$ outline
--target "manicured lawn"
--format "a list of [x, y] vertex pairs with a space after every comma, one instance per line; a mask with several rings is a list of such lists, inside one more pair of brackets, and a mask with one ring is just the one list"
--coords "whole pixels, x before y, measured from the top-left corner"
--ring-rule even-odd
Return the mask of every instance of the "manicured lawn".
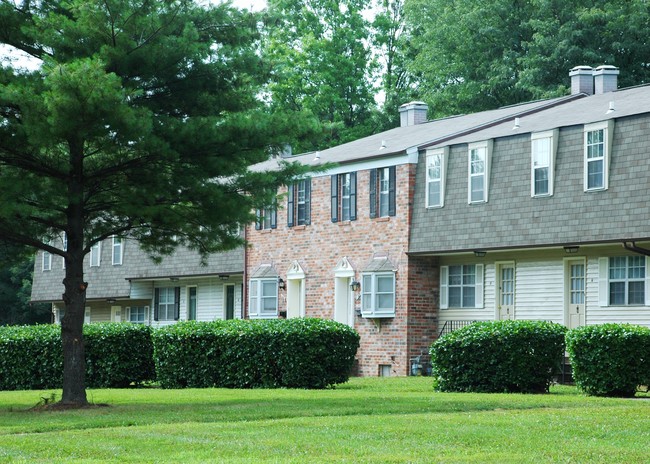
[[624, 399], [587, 398], [571, 387], [554, 387], [549, 395], [504, 395], [434, 393], [429, 378], [386, 378], [381, 379], [355, 379], [333, 390], [317, 391], [291, 390], [170, 390], [148, 389], [124, 390], [90, 390], [89, 397], [96, 403], [109, 403], [109, 407], [80, 411], [38, 412], [28, 410], [43, 396], [49, 396], [52, 392], [0, 392], [0, 462], [189, 462], [268, 463], [277, 462], [310, 463], [314, 462], [385, 463], [429, 462], [474, 463], [496, 462], [503, 463], [577, 462], [640, 463], [650, 461], [650, 398]]

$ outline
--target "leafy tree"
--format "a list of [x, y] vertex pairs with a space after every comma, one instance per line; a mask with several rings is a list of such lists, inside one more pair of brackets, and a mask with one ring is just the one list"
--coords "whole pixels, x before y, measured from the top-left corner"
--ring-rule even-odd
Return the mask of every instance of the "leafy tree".
[[650, 48], [647, 38], [650, 32], [650, 5], [644, 0], [578, 0], [570, 2], [554, 0], [410, 0], [406, 4], [406, 24], [419, 32], [414, 35], [415, 57], [408, 64], [408, 69], [420, 77], [420, 92], [438, 116], [483, 110], [533, 99], [566, 94], [569, 85], [568, 70], [578, 65], [612, 64], [621, 68], [621, 86], [645, 83], [650, 79], [650, 69], [647, 65]]
[[371, 80], [374, 65], [369, 47], [369, 26], [362, 14], [367, 5], [365, 0], [314, 0], [307, 2], [300, 0], [270, 0], [266, 18], [267, 32], [262, 49], [272, 71], [272, 78], [268, 89], [271, 106], [276, 110], [311, 116], [321, 124], [321, 130], [310, 142], [296, 147], [300, 151], [321, 149], [359, 138], [373, 132], [372, 112], [375, 106]]
[[34, 255], [25, 247], [10, 243], [1, 243], [0, 248], [0, 325], [8, 325], [44, 323], [51, 322], [52, 315], [50, 304], [30, 304], [32, 276], [34, 267]]
[[406, 64], [414, 58], [413, 53], [414, 49], [411, 43], [414, 31], [407, 29], [404, 18], [404, 0], [378, 0], [375, 17], [372, 23], [372, 42], [383, 68], [380, 74], [380, 88], [384, 96], [380, 120], [379, 130], [386, 130], [399, 126], [399, 105], [418, 99], [417, 80], [416, 76], [407, 69]]
[[[270, 144], [286, 138], [285, 131], [292, 127], [283, 119], [275, 120], [262, 110], [258, 97], [264, 77], [257, 46], [256, 17], [224, 5], [203, 7], [190, 0], [39, 0], [0, 1], [0, 43], [8, 44], [42, 61], [42, 66], [29, 72], [8, 65], [0, 68], [0, 202], [0, 239], [34, 247], [64, 257], [66, 267], [64, 286], [65, 315], [61, 323], [64, 358], [63, 405], [86, 406], [84, 349], [82, 330], [87, 285], [83, 271], [83, 259], [95, 243], [113, 235], [131, 235], [151, 254], [166, 254], [183, 245], [207, 254], [240, 246], [243, 240], [235, 232], [239, 226], [250, 222], [253, 208], [270, 204], [278, 184], [289, 182], [302, 169], [288, 164], [274, 172], [250, 172], [247, 166], [266, 159]], [[67, 249], [55, 245], [54, 237], [67, 236]]]

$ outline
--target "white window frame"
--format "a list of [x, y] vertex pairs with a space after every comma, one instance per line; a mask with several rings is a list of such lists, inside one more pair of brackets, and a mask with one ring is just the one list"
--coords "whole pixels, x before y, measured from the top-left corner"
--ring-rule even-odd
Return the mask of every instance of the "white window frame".
[[[176, 287], [160, 287], [158, 290], [158, 305], [157, 307], [158, 321], [174, 321], [175, 320], [176, 305], [180, 303], [176, 301]], [[164, 308], [164, 314], [163, 311], [163, 306]]]
[[43, 251], [42, 256], [42, 271], [51, 271], [52, 261], [52, 255], [51, 253], [47, 251]]
[[[614, 257], [603, 257], [599, 258], [599, 306], [604, 307], [608, 306], [627, 307], [650, 306], [650, 257], [644, 257], [644, 278], [629, 278], [628, 272], [629, 268], [629, 258], [633, 256], [616, 256]], [[627, 258], [626, 263], [626, 277], [623, 279], [610, 279], [610, 264], [612, 258]], [[625, 282], [625, 304], [612, 304], [610, 300], [610, 283]], [[629, 295], [629, 282], [643, 282], [644, 294], [643, 303], [628, 304]]]
[[440, 309], [459, 309], [463, 310], [475, 308], [476, 309], [480, 309], [484, 307], [484, 264], [476, 264], [468, 263], [466, 264], [458, 264], [453, 266], [474, 266], [474, 293], [475, 304], [471, 307], [453, 307], [449, 305], [449, 269], [451, 266], [440, 266]]
[[377, 191], [377, 196], [378, 200], [377, 209], [377, 217], [388, 217], [390, 208], [390, 167], [378, 168]]
[[[583, 173], [584, 191], [587, 192], [607, 190], [609, 182], [609, 166], [610, 162], [612, 145], [614, 126], [614, 119], [590, 124], [584, 126], [584, 169]], [[598, 162], [602, 162], [603, 168], [603, 174], [602, 185], [590, 188], [588, 185], [588, 176], [589, 164]], [[603, 144], [603, 152], [602, 156], [595, 156], [589, 157], [589, 147], [595, 144], [588, 145], [588, 141], [589, 133], [602, 131], [603, 137], [602, 146]]]
[[[447, 162], [449, 154], [449, 147], [445, 147], [441, 149], [430, 149], [426, 151], [426, 196], [425, 200], [426, 208], [440, 208], [444, 207], [446, 180], [446, 176]], [[439, 203], [434, 203], [430, 202], [431, 194], [431, 189], [436, 187], [439, 191]], [[437, 159], [439, 166], [437, 176], [431, 176], [431, 166]]]
[[[249, 284], [249, 317], [252, 319], [270, 319], [278, 317], [278, 280], [277, 276], [272, 278], [264, 278], [250, 279]], [[275, 308], [271, 310], [267, 309], [264, 309], [264, 299], [275, 300]], [[264, 295], [264, 288], [271, 288], [271, 284], [274, 290], [272, 294]]]
[[[67, 234], [66, 232], [63, 232], [61, 239], [62, 239], [62, 250], [65, 252], [67, 252], [68, 243]], [[65, 257], [63, 257], [62, 260], [62, 269], [66, 269], [66, 264]]]
[[[148, 320], [149, 306], [144, 305], [142, 306], [138, 306], [126, 307], [127, 316], [129, 322], [139, 324], [146, 324]], [[138, 310], [143, 309], [143, 317], [142, 321], [139, 320], [133, 321], [134, 310]]]
[[[362, 316], [368, 318], [390, 318], [395, 317], [396, 307], [396, 276], [395, 272], [370, 272], [368, 273], [363, 273], [361, 277], [361, 300]], [[387, 278], [392, 279], [391, 291], [386, 292], [379, 292], [378, 287], [378, 280]], [[392, 296], [392, 305], [389, 307], [379, 307], [379, 297], [383, 295], [386, 296]]]
[[101, 263], [101, 242], [97, 242], [91, 247], [89, 255], [90, 265], [90, 267], [99, 267]]
[[[559, 129], [536, 133], [531, 134], [531, 197], [535, 198], [544, 197], [551, 197], [554, 193], [554, 177], [555, 163], [559, 134]], [[549, 140], [549, 146], [548, 161], [546, 165], [538, 165], [536, 153], [537, 142], [541, 140]], [[547, 168], [548, 191], [545, 193], [538, 193], [536, 190], [536, 178], [535, 174], [537, 170]]]
[[[124, 241], [122, 237], [116, 236], [112, 236], [112, 265], [123, 265]], [[117, 255], [115, 254], [117, 250]]]
[[[468, 204], [474, 204], [487, 203], [489, 197], [488, 193], [490, 176], [490, 172], [493, 140], [489, 140], [468, 144]], [[472, 179], [480, 179], [482, 186], [482, 197], [479, 199], [472, 199]], [[481, 172], [473, 172], [473, 168], [472, 157], [474, 153], [479, 154], [482, 152], [483, 156], [483, 168]]]

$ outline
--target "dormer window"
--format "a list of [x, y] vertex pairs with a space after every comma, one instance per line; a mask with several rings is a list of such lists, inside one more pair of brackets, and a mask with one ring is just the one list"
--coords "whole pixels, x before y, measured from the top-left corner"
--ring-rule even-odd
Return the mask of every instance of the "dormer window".
[[541, 197], [553, 195], [554, 185], [554, 168], [555, 156], [559, 131], [557, 130], [531, 134], [531, 197]]
[[585, 125], [584, 130], [584, 191], [591, 191], [606, 190], [608, 187], [608, 181], [609, 161], [613, 135], [614, 121], [612, 120], [602, 122], [593, 124]]
[[492, 140], [470, 144], [468, 148], [468, 201], [470, 204], [479, 203], [484, 203], [488, 201], [488, 194], [489, 180], [490, 164], [492, 148]]

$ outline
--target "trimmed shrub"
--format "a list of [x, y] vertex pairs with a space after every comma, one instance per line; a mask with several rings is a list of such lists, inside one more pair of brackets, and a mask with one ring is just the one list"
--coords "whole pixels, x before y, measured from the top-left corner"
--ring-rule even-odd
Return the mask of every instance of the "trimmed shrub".
[[207, 322], [183, 322], [159, 329], [153, 333], [154, 350], [157, 378], [163, 388], [204, 387], [247, 388], [323, 388], [347, 381], [359, 343], [359, 335], [348, 326], [333, 321], [301, 318], [286, 320], [238, 320]]
[[126, 388], [132, 383], [137, 384], [155, 379], [155, 368], [153, 360], [153, 346], [151, 338], [152, 328], [140, 324], [122, 323], [95, 323], [84, 326], [84, 335], [86, 359], [86, 385], [90, 388]]
[[60, 327], [56, 325], [36, 325], [32, 326], [10, 326], [0, 327], [0, 390], [16, 390], [60, 388], [62, 384], [63, 360], [61, 344], [61, 334]]
[[433, 374], [436, 378], [436, 389], [442, 391], [465, 392], [517, 392], [538, 393], [547, 392], [555, 374], [559, 371], [564, 352], [564, 338], [566, 329], [563, 325], [542, 321], [506, 321], [477, 322], [452, 332], [434, 342], [430, 350]]
[[[150, 328], [140, 325], [124, 323], [105, 323], [84, 325], [84, 337], [86, 357], [86, 385], [90, 388], [115, 388], [126, 387], [133, 383], [137, 383], [155, 379]], [[60, 325], [48, 325], [0, 327], [0, 390], [47, 389], [62, 387], [63, 361]]]
[[605, 324], [585, 326], [570, 330], [566, 335], [566, 343], [573, 371], [573, 377], [576, 384], [584, 393], [594, 396], [633, 397], [639, 385], [650, 386], [650, 328], [627, 324]]

